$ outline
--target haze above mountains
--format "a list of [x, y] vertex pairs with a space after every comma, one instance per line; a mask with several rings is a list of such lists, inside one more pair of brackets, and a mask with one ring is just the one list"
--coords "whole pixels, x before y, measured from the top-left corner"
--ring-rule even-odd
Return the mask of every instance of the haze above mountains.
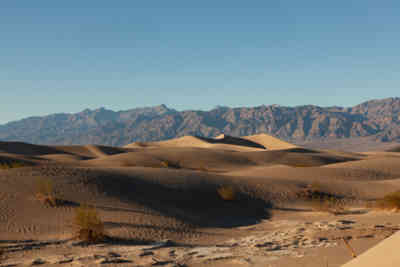
[[198, 111], [194, 110], [182, 111], [171, 109], [164, 105], [120, 111], [116, 112], [102, 108], [94, 110], [87, 109], [79, 113], [73, 114], [57, 114], [41, 117], [32, 117], [0, 125], [0, 141], [19, 141], [37, 144], [67, 145], [76, 144], [97, 144], [119, 146], [135, 142], [159, 141], [187, 135], [192, 135], [206, 137], [213, 137], [223, 134], [235, 136], [245, 136], [264, 133], [295, 143], [316, 142], [323, 140], [343, 140], [347, 138], [368, 138], [368, 140], [384, 142], [400, 142], [400, 97], [377, 100], [368, 101], [350, 108], [338, 107], [320, 107], [312, 105], [289, 107], [273, 105], [267, 106], [233, 108], [225, 107], [218, 107], [209, 111]]

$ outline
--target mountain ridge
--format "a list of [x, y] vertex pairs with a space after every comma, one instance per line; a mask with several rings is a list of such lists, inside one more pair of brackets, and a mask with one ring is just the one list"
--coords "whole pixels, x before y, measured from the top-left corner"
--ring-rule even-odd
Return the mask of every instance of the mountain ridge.
[[163, 105], [116, 111], [109, 110], [105, 108], [87, 109], [77, 113], [60, 113], [39, 117], [30, 117], [0, 125], [0, 141], [19, 141], [37, 144], [65, 145], [78, 144], [95, 144], [120, 146], [135, 142], [159, 141], [189, 135], [212, 137], [222, 134], [234, 136], [245, 136], [265, 133], [290, 142], [298, 142], [329, 139], [338, 139], [358, 137], [370, 137], [375, 140], [386, 142], [395, 142], [400, 141], [400, 97], [370, 100], [352, 107], [322, 107], [314, 105], [306, 105], [291, 107], [276, 105], [263, 105], [255, 107], [217, 107], [208, 111], [196, 110], [190, 110], [178, 111]]

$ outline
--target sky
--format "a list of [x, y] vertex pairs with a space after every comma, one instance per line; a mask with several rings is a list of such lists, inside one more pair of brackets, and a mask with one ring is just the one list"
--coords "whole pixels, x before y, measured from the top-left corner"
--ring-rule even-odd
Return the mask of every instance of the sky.
[[74, 0], [64, 1], [43, 0], [39, 1], [0, 1], [0, 123], [36, 116], [62, 112], [71, 113], [102, 107], [118, 111], [132, 108], [164, 104], [178, 110], [196, 109], [207, 110], [220, 106], [253, 106], [277, 104], [285, 106], [293, 106], [310, 104], [322, 106], [352, 106], [370, 99], [400, 96], [400, 80], [400, 1], [352, 0], [323, 1], [317, 0], [248, 1], [238, 0], [204, 0], [200, 1], [172, 0], [134, 1]]

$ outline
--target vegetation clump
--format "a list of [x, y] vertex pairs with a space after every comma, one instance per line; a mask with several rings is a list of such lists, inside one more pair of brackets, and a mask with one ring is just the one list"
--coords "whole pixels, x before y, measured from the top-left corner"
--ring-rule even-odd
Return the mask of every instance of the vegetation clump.
[[221, 199], [227, 201], [232, 201], [236, 199], [236, 193], [233, 187], [231, 186], [222, 186], [218, 188], [217, 191], [218, 194]]
[[39, 177], [36, 182], [36, 198], [44, 204], [54, 207], [57, 206], [58, 200], [56, 196], [53, 180], [49, 178]]
[[76, 209], [74, 220], [74, 225], [76, 229], [76, 237], [81, 240], [87, 242], [93, 243], [101, 241], [105, 239], [105, 234], [104, 225], [96, 209], [86, 204], [84, 204]]
[[317, 198], [313, 199], [312, 202], [312, 208], [317, 211], [327, 212], [336, 215], [344, 213], [346, 209], [346, 205], [344, 200], [337, 197], [333, 197]]
[[400, 191], [397, 191], [386, 195], [381, 199], [377, 200], [376, 203], [377, 208], [384, 209], [388, 209], [398, 211], [400, 210]]
[[23, 162], [19, 162], [13, 161], [15, 162], [1, 162], [0, 165], [0, 169], [6, 170], [9, 169], [17, 168], [26, 167], [26, 164], [22, 163]]
[[162, 161], [161, 163], [161, 167], [166, 168], [168, 168], [181, 169], [181, 164], [180, 166], [179, 162], [173, 163], [175, 162], [167, 161]]
[[311, 206], [313, 210], [318, 211], [326, 212], [337, 215], [345, 212], [346, 208], [346, 202], [344, 198], [327, 192], [323, 190], [321, 185], [317, 183], [313, 183], [309, 185], [303, 190], [299, 193], [301, 197], [306, 199], [311, 200]]

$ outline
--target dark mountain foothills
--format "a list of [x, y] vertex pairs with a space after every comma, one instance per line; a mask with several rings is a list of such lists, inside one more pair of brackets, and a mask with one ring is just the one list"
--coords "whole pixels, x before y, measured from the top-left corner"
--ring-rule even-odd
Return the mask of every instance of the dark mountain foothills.
[[164, 105], [116, 112], [102, 108], [94, 110], [87, 109], [79, 113], [73, 114], [57, 114], [41, 117], [32, 117], [0, 125], [0, 141], [19, 141], [37, 144], [99, 144], [117, 146], [125, 145], [134, 142], [158, 141], [188, 135], [207, 137], [213, 137], [222, 133], [233, 136], [246, 136], [262, 133], [266, 133], [291, 142], [301, 142], [338, 139], [364, 137], [369, 137], [376, 141], [389, 142], [400, 142], [400, 97], [377, 100], [372, 100], [350, 108], [336, 107], [321, 107], [312, 105], [289, 107], [274, 105], [266, 106], [233, 108], [225, 107], [218, 107], [209, 111], [178, 111], [169, 108]]

